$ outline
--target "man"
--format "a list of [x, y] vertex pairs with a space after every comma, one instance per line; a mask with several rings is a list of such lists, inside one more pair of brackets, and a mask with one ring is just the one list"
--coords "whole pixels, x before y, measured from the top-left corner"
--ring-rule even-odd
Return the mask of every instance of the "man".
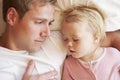
[[[6, 23], [6, 29], [5, 31], [0, 38], [0, 66], [0, 76], [1, 80], [21, 80], [24, 72], [25, 71], [26, 63], [30, 60], [34, 58], [28, 55], [29, 53], [33, 53], [39, 50], [41, 45], [46, 39], [50, 34], [50, 31], [49, 26], [54, 20], [54, 5], [56, 1], [57, 0], [3, 0], [3, 18]], [[50, 72], [45, 73], [41, 75], [37, 75], [39, 70], [36, 68], [31, 73], [31, 69], [26, 71], [24, 76], [23, 79], [24, 80], [42, 80], [51, 79], [51, 76], [53, 80], [54, 80], [57, 73], [55, 70]], [[35, 60], [38, 60], [38, 64], [39, 64], [39, 60], [38, 58]], [[35, 65], [31, 66], [33, 67]], [[35, 66], [36, 67], [36, 64]]]
[[[56, 1], [52, 0], [3, 0], [3, 15], [4, 20], [6, 23], [6, 28], [5, 33], [1, 36], [0, 41], [0, 76], [1, 80], [41, 80], [45, 80], [50, 79], [55, 80], [55, 77], [57, 73], [54, 69], [50, 72], [45, 72], [47, 73], [40, 74], [39, 71], [42, 71], [44, 67], [39, 69], [36, 64], [37, 62], [33, 61], [30, 61], [32, 58], [33, 60], [37, 60], [39, 65], [39, 60], [40, 59], [27, 55], [29, 53], [33, 53], [39, 50], [41, 46], [41, 45], [50, 34], [49, 27], [49, 25], [53, 22], [54, 18], [53, 19], [54, 10], [54, 6], [52, 5]], [[27, 64], [26, 66], [27, 62], [29, 67], [26, 68]], [[30, 62], [28, 64], [28, 60]], [[25, 72], [25, 67], [26, 69], [26, 71]], [[37, 71], [38, 73], [38, 74], [36, 73]], [[26, 51], [23, 51], [24, 50]]]

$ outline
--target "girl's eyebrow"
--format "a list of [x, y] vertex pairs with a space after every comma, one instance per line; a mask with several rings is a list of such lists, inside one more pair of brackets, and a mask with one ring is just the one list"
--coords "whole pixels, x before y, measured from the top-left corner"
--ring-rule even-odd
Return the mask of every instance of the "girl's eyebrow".
[[78, 37], [77, 33], [76, 35], [71, 35], [77, 37]]

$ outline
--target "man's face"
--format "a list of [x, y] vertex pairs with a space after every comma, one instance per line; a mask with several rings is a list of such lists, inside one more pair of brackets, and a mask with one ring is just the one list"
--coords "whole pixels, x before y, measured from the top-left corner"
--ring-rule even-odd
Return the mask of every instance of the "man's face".
[[41, 45], [50, 34], [50, 31], [49, 26], [54, 20], [54, 6], [49, 4], [44, 5], [46, 6], [35, 6], [31, 7], [31, 9], [27, 12], [26, 13], [23, 17], [22, 19], [18, 20], [16, 24], [15, 24], [13, 28], [12, 33], [13, 36], [12, 36], [15, 43], [14, 44], [18, 49], [19, 50], [26, 50], [30, 52], [34, 52], [39, 50]]

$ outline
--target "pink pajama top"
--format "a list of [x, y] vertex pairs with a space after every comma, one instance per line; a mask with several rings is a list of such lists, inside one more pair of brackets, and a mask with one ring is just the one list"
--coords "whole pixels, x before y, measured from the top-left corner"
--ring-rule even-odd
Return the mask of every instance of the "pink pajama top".
[[67, 57], [67, 58], [64, 63], [64, 67], [63, 71], [62, 80], [120, 80], [120, 53], [117, 49], [113, 48], [104, 48], [104, 52], [103, 54], [98, 60], [90, 62], [91, 63], [86, 63], [82, 61], [77, 60], [79, 59], [74, 58], [71, 56]]

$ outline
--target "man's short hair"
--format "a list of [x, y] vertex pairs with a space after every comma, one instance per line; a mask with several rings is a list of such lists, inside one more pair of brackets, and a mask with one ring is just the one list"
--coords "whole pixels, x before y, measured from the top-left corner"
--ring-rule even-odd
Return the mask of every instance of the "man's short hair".
[[2, 4], [3, 6], [2, 5], [3, 13], [3, 18], [6, 23], [6, 15], [9, 8], [11, 7], [15, 8], [19, 15], [19, 18], [22, 18], [26, 12], [30, 9], [30, 5], [31, 6], [35, 3], [40, 3], [41, 6], [45, 5], [47, 3], [55, 4], [56, 0], [3, 0]]

